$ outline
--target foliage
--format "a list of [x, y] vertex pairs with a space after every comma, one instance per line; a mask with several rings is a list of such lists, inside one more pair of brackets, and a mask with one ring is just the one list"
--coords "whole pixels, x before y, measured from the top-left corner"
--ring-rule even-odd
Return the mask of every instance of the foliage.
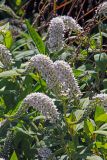
[[[63, 40], [64, 44], [62, 48], [54, 52], [50, 52], [48, 45], [49, 34], [48, 29], [48, 25], [52, 18], [52, 15], [46, 17], [45, 24], [38, 23], [38, 12], [34, 21], [33, 17], [27, 18], [25, 7], [30, 4], [25, 0], [6, 1], [2, 0], [0, 3], [0, 12], [2, 18], [0, 22], [0, 44], [3, 44], [11, 52], [12, 58], [12, 62], [7, 69], [0, 59], [0, 158], [4, 158], [6, 160], [22, 160], [47, 159], [52, 160], [56, 159], [65, 160], [107, 160], [107, 96], [103, 101], [97, 98], [93, 98], [99, 93], [107, 95], [107, 80], [106, 76], [107, 72], [107, 56], [106, 51], [107, 27], [105, 14], [98, 17], [94, 15], [91, 20], [87, 20], [85, 24], [81, 24], [83, 30], [78, 32], [73, 31], [65, 31]], [[72, 81], [64, 81], [68, 72], [66, 71], [65, 76], [62, 80], [59, 75], [58, 84], [63, 82], [71, 87], [72, 97], [67, 96], [67, 90], [63, 92], [60, 91], [60, 87], [56, 84], [53, 88], [49, 88], [47, 79], [44, 78], [49, 76], [47, 75], [42, 75], [48, 67], [48, 65], [44, 65], [44, 60], [43, 65], [38, 63], [33, 69], [28, 67], [32, 57], [39, 54], [49, 57], [53, 65], [54, 65], [56, 61], [61, 60], [66, 61], [70, 66], [72, 71]], [[26, 97], [32, 93], [37, 93], [39, 92], [45, 94], [53, 101], [58, 110], [59, 116], [55, 118], [58, 120], [53, 123], [48, 119], [45, 119], [44, 114], [38, 109], [37, 111], [37, 106], [31, 106], [27, 107], [24, 103]], [[77, 96], [77, 93], [74, 88], [78, 84], [79, 84], [82, 95]], [[53, 13], [56, 14], [57, 10], [55, 0], [53, 4], [54, 8]], [[37, 65], [43, 66], [40, 73]], [[48, 108], [49, 108], [46, 103], [42, 106]], [[47, 1], [46, 2], [46, 6], [51, 4]], [[61, 4], [62, 7], [66, 2]], [[50, 111], [46, 111], [47, 114]], [[50, 65], [49, 69], [51, 69]]]

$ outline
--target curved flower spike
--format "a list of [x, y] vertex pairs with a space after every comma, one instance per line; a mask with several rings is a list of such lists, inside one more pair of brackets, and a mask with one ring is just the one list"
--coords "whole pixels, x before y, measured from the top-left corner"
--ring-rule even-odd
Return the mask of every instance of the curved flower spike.
[[30, 60], [28, 66], [26, 70], [26, 72], [28, 72], [33, 69], [35, 68], [37, 71], [38, 72], [39, 72], [44, 79], [44, 81], [45, 79], [48, 86], [50, 90], [51, 89], [57, 85], [58, 81], [56, 75], [56, 70], [55, 72], [53, 61], [48, 57], [45, 55], [40, 54], [33, 56]]
[[75, 79], [72, 69], [68, 63], [64, 61], [60, 60], [59, 60], [55, 62], [54, 61], [54, 65], [56, 70], [57, 77], [59, 81], [62, 85], [62, 90], [67, 96], [68, 94], [68, 97], [72, 98], [79, 97], [81, 94], [81, 92], [76, 79]]
[[55, 105], [54, 104], [53, 100], [49, 97], [46, 95], [42, 93], [32, 93], [28, 95], [27, 95], [23, 101], [19, 109], [16, 113], [16, 114], [9, 118], [15, 119], [19, 118], [23, 113], [24, 112], [30, 107], [32, 106], [32, 107], [38, 111], [43, 114], [43, 116], [47, 119], [45, 120], [49, 120], [53, 123], [57, 121], [56, 120], [59, 118], [59, 114]]
[[47, 41], [50, 52], [54, 52], [59, 50], [63, 48], [64, 44], [64, 39], [63, 41], [64, 34], [64, 30], [65, 28], [63, 20], [59, 17], [55, 17], [57, 18], [53, 18], [50, 22], [49, 29], [48, 30], [49, 36], [48, 43]]
[[50, 21], [50, 22], [48, 30], [49, 36], [47, 44], [48, 44], [48, 49], [49, 47], [50, 52], [53, 52], [61, 50], [64, 46], [64, 32], [67, 30], [79, 32], [80, 32], [84, 29], [76, 22], [76, 20], [69, 16], [59, 16], [54, 18]]
[[76, 20], [69, 16], [62, 16], [60, 17], [63, 21], [65, 26], [65, 30], [69, 30], [79, 32], [81, 32], [83, 29], [77, 22]]

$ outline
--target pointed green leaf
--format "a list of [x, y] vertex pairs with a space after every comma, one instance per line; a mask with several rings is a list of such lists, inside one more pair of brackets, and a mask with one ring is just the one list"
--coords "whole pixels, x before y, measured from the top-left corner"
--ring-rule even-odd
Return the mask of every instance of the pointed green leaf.
[[97, 117], [96, 118], [96, 123], [98, 121], [103, 122], [107, 122], [107, 113], [103, 114], [102, 114]]
[[10, 31], [8, 31], [10, 30], [6, 31], [4, 38], [5, 45], [8, 49], [11, 48], [13, 41], [12, 35]]
[[16, 69], [18, 70], [13, 70], [5, 71], [0, 73], [0, 78], [6, 78], [11, 77], [18, 76], [26, 70], [23, 69]]
[[45, 46], [43, 41], [42, 40], [42, 39], [35, 29], [32, 27], [28, 21], [29, 20], [26, 20], [26, 24], [30, 35], [34, 42], [40, 53], [45, 53]]
[[100, 134], [106, 136], [107, 136], [107, 131], [99, 130], [95, 131], [92, 133]]
[[14, 151], [10, 159], [11, 160], [18, 160], [18, 158], [15, 151]]
[[102, 130], [107, 130], [107, 123], [106, 123], [102, 125], [99, 129]]
[[85, 123], [88, 133], [91, 132], [89, 133], [93, 133], [95, 127], [91, 120], [88, 120], [88, 118], [85, 122]]
[[95, 118], [94, 116], [95, 122], [97, 118], [101, 115], [105, 113], [104, 108], [101, 106], [97, 106], [96, 109], [95, 114]]

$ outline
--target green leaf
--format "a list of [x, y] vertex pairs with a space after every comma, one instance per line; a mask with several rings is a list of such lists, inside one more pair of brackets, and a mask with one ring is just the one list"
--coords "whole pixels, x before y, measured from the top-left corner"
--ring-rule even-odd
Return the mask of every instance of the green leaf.
[[10, 159], [11, 160], [18, 160], [18, 158], [15, 151], [14, 151]]
[[18, 76], [26, 70], [23, 69], [16, 69], [18, 70], [13, 70], [5, 71], [0, 73], [0, 78], [6, 78], [16, 76]]
[[30, 131], [24, 130], [24, 129], [19, 127], [15, 127], [15, 128], [17, 131], [29, 136], [35, 135], [35, 132], [28, 130]]
[[90, 45], [91, 49], [96, 49], [96, 43], [95, 39], [92, 39], [91, 37], [90, 41]]
[[33, 56], [34, 55], [34, 51], [32, 50], [27, 50], [25, 51], [16, 51], [14, 52], [15, 56], [14, 57], [17, 61], [23, 59], [27, 58], [25, 57]]
[[22, 1], [23, 0], [16, 0], [16, 5], [19, 6], [21, 5]]
[[88, 98], [84, 98], [80, 99], [81, 105], [84, 107], [82, 108], [86, 108], [89, 104], [90, 103], [89, 96]]
[[96, 120], [100, 115], [105, 113], [104, 108], [101, 106], [97, 106], [96, 109], [95, 114], [95, 118], [94, 116], [95, 122]]
[[76, 78], [77, 77], [78, 77], [84, 73], [82, 70], [76, 69], [74, 70], [73, 71], [73, 72]]
[[93, 123], [92, 122], [92, 121], [87, 119], [84, 124], [85, 125], [85, 129], [87, 129], [87, 134], [90, 133], [92, 134], [95, 128]]
[[94, 57], [94, 59], [96, 63], [98, 70], [103, 71], [105, 71], [107, 67], [107, 57], [106, 53], [102, 53], [100, 54], [96, 54]]
[[99, 129], [102, 130], [107, 130], [107, 123], [106, 123], [102, 125]]
[[28, 20], [26, 20], [26, 24], [30, 35], [34, 42], [40, 53], [45, 53], [45, 47], [44, 43], [41, 38], [39, 34], [37, 32], [30, 24]]
[[6, 31], [4, 38], [5, 45], [8, 49], [11, 48], [13, 41], [12, 35], [10, 31], [8, 31], [10, 30]]
[[62, 155], [60, 158], [60, 160], [65, 160], [67, 157], [67, 155]]
[[98, 147], [96, 148], [102, 148], [103, 144], [102, 146], [102, 142], [98, 142], [100, 141], [96, 142], [95, 141], [95, 145]]
[[[9, 30], [9, 22], [6, 23], [6, 21], [2, 21], [2, 23], [1, 23], [1, 21], [0, 21], [0, 32], [2, 32], [2, 29], [4, 32], [5, 30]], [[3, 24], [2, 24], [3, 23]]]
[[103, 122], [107, 122], [107, 113], [103, 114], [102, 114], [97, 117], [96, 118], [96, 123], [98, 121]]
[[103, 144], [105, 143], [99, 142], [95, 142], [95, 143], [98, 149], [99, 148], [106, 149], [107, 151], [107, 143]]
[[105, 147], [103, 148], [107, 150], [107, 143], [106, 142], [103, 146]]
[[107, 136], [107, 131], [99, 130], [95, 131], [92, 133], [100, 134], [106, 136]]

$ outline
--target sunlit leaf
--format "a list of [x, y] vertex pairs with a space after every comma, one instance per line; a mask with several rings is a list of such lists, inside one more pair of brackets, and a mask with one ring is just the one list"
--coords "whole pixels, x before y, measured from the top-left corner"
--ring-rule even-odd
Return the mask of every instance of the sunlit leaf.
[[23, 0], [16, 0], [16, 5], [19, 6], [21, 5], [22, 1]]
[[9, 30], [5, 32], [4, 41], [5, 45], [7, 48], [11, 48], [13, 41], [12, 35], [10, 31]]
[[94, 133], [102, 135], [107, 136], [107, 131], [99, 130], [95, 131], [94, 132]]
[[11, 160], [18, 160], [18, 158], [15, 151], [14, 151], [10, 159]]
[[103, 122], [107, 122], [107, 113], [103, 114], [102, 114], [97, 117], [96, 118], [96, 123], [98, 121]]
[[104, 108], [101, 106], [97, 106], [95, 112], [95, 118], [94, 116], [95, 120], [96, 122], [96, 120], [100, 115], [105, 113]]

